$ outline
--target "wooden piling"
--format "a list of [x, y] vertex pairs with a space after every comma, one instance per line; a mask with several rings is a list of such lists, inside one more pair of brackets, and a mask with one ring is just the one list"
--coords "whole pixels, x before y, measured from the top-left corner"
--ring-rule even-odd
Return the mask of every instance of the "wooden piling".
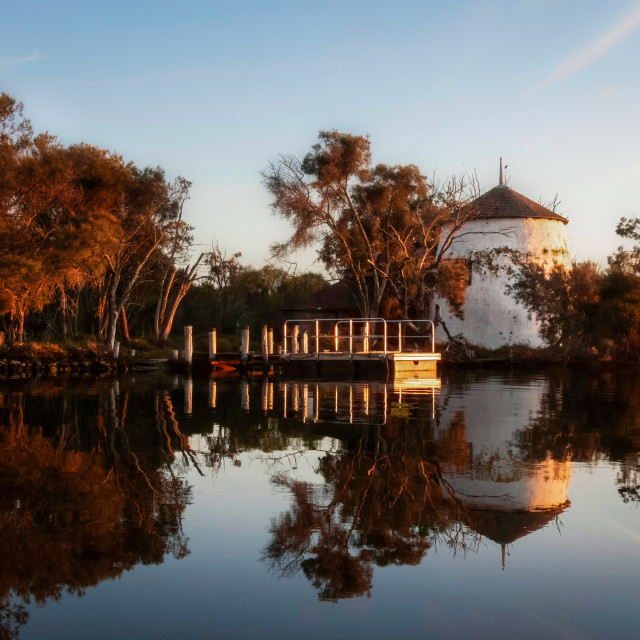
[[274, 345], [273, 328], [269, 328], [268, 331], [268, 354], [270, 355], [274, 354]]
[[247, 358], [249, 351], [249, 327], [245, 325], [245, 328], [241, 330], [241, 346], [240, 350], [242, 357]]
[[217, 340], [216, 329], [214, 328], [208, 334], [209, 360], [214, 360], [216, 356], [217, 350]]
[[261, 347], [262, 357], [265, 362], [268, 362], [269, 353], [268, 330], [267, 324], [262, 327]]
[[192, 364], [193, 352], [193, 330], [192, 326], [184, 326], [184, 354], [185, 364], [190, 365]]

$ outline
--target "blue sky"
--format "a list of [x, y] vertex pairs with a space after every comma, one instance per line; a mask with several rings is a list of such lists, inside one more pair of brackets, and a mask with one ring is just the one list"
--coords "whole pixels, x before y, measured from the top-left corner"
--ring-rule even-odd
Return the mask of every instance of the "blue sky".
[[[203, 248], [215, 237], [230, 252], [241, 251], [245, 262], [260, 266], [268, 255], [268, 245], [287, 232], [286, 224], [272, 216], [258, 174], [277, 153], [305, 153], [323, 128], [371, 135], [374, 161], [394, 164], [416, 163], [429, 177], [435, 171], [440, 177], [475, 170], [484, 189], [497, 184], [499, 156], [509, 165], [510, 186], [534, 200], [550, 201], [558, 192], [561, 213], [570, 219], [567, 231], [571, 252], [578, 258], [604, 260], [620, 243], [613, 230], [619, 217], [640, 214], [640, 1], [542, 0], [349, 2], [263, 1], [208, 2], [24, 1], [3, 7], [3, 36], [0, 46], [0, 89], [22, 101], [36, 131], [55, 133], [67, 144], [83, 141], [116, 151], [139, 165], [161, 165], [170, 178], [181, 174], [194, 183], [187, 213]], [[300, 256], [300, 268], [307, 268], [313, 255]]]

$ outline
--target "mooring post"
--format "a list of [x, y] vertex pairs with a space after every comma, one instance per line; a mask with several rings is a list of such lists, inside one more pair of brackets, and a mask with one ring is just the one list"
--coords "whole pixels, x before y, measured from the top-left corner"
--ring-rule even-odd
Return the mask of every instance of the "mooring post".
[[299, 344], [298, 340], [299, 334], [299, 325], [295, 325], [294, 324], [292, 334], [293, 332], [292, 339], [292, 353], [296, 354], [299, 353]]
[[262, 355], [264, 362], [268, 362], [269, 351], [268, 334], [268, 328], [265, 324], [262, 329], [262, 334], [261, 345]]
[[247, 359], [249, 351], [249, 328], [250, 327], [246, 326], [241, 332], [241, 350], [240, 348], [242, 359]]
[[192, 412], [193, 384], [192, 378], [186, 378], [184, 386], [184, 413], [190, 415]]
[[190, 365], [192, 364], [193, 348], [193, 330], [192, 326], [184, 326], [184, 354], [185, 364]]
[[274, 339], [273, 328], [269, 328], [268, 331], [268, 336], [267, 340], [268, 346], [268, 354], [273, 356], [274, 352]]
[[216, 356], [217, 350], [217, 339], [216, 328], [209, 332], [208, 337], [209, 356], [209, 360], [214, 360]]

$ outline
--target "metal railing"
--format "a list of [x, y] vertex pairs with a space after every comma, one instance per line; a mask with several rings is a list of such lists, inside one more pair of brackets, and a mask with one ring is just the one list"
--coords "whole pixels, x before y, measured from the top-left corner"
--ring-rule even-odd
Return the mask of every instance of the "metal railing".
[[[288, 320], [284, 323], [283, 336], [283, 353], [304, 354], [335, 353], [347, 354], [366, 353], [380, 353], [435, 352], [435, 334], [434, 325], [431, 320], [388, 320], [381, 318], [335, 318], [331, 319]], [[417, 349], [422, 343], [426, 348]]]

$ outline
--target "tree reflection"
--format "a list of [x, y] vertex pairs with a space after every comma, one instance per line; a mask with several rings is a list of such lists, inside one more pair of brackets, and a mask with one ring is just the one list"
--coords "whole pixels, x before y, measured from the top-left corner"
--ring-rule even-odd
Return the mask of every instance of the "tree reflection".
[[[190, 552], [182, 528], [182, 515], [190, 499], [190, 486], [171, 469], [172, 442], [179, 440], [175, 426], [173, 437], [163, 441], [154, 436], [153, 421], [128, 427], [129, 395], [116, 393], [114, 384], [103, 384], [95, 391], [93, 429], [84, 429], [70, 401], [63, 401], [59, 425], [54, 435], [45, 436], [43, 428], [25, 421], [26, 397], [21, 393], [12, 392], [1, 396], [0, 458], [0, 550], [2, 561], [0, 572], [0, 637], [15, 638], [28, 619], [24, 604], [60, 598], [63, 593], [82, 595], [87, 588], [107, 579], [114, 579], [137, 564], [158, 564], [168, 554], [181, 559]], [[156, 418], [169, 412], [166, 398], [158, 398]]]
[[271, 522], [269, 542], [263, 551], [263, 560], [279, 575], [289, 577], [302, 572], [317, 590], [320, 599], [335, 602], [339, 599], [364, 595], [370, 591], [374, 566], [418, 564], [430, 548], [443, 541], [455, 552], [477, 547], [480, 538], [468, 525], [468, 511], [442, 475], [436, 444], [427, 437], [426, 429], [407, 429], [398, 421], [391, 421], [384, 431], [380, 426], [362, 428], [359, 437], [347, 441], [340, 452], [323, 456], [316, 467], [326, 483], [320, 487], [290, 479], [285, 475], [276, 476], [275, 481], [289, 487], [292, 493], [292, 508]]

